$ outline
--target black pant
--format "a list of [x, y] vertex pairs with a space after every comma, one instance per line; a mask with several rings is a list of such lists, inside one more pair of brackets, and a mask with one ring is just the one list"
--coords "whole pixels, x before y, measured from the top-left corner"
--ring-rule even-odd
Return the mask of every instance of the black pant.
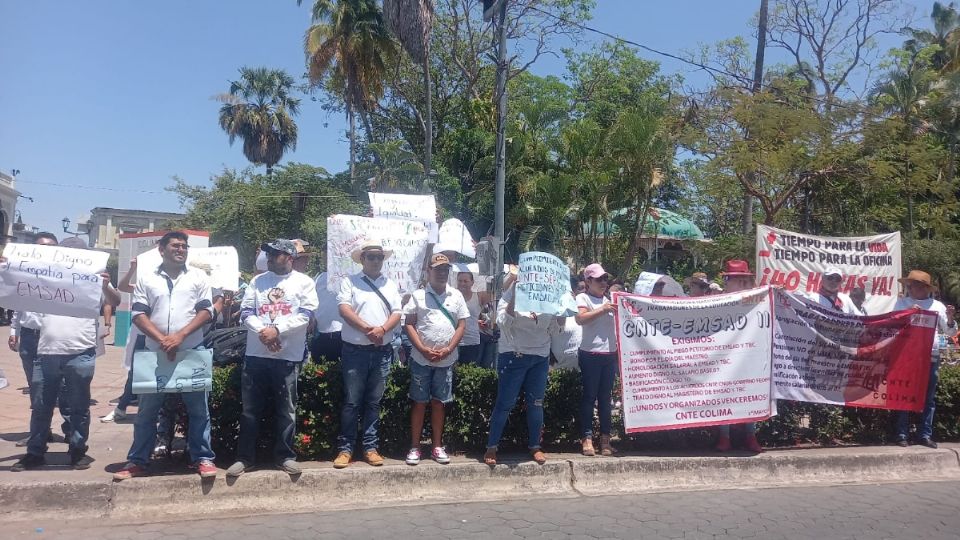
[[342, 345], [341, 332], [333, 332], [331, 333], [316, 333], [310, 343], [310, 350], [313, 361], [318, 362], [322, 356], [329, 362], [339, 362], [341, 358]]

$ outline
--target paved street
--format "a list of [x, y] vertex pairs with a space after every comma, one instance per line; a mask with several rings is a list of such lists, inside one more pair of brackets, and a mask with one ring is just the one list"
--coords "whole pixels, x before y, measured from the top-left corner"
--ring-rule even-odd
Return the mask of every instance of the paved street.
[[133, 524], [117, 522], [75, 523], [18, 523], [3, 527], [5, 537], [12, 532], [14, 538], [143, 539], [209, 538], [219, 540], [302, 538], [420, 540], [447, 538], [672, 538], [695, 539], [732, 538], [841, 540], [868, 538], [872, 540], [911, 538], [956, 539], [960, 530], [960, 482], [926, 483], [715, 491], [600, 497], [422, 506], [305, 514], [264, 515], [230, 519]]

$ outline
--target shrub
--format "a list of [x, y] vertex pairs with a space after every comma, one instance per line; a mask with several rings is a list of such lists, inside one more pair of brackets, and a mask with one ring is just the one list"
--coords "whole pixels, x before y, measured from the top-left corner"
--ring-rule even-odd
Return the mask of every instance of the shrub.
[[[890, 411], [785, 401], [778, 401], [779, 415], [758, 425], [758, 437], [765, 446], [788, 446], [804, 443], [827, 444], [847, 443], [878, 444], [889, 439], [895, 414]], [[339, 363], [309, 362], [302, 367], [298, 384], [299, 393], [296, 448], [303, 459], [327, 459], [335, 453], [342, 399], [342, 386]], [[475, 452], [485, 448], [490, 418], [497, 392], [497, 377], [495, 371], [469, 365], [455, 367], [453, 404], [448, 405], [444, 441], [450, 451]], [[581, 392], [579, 372], [566, 370], [550, 371], [545, 397], [543, 441], [547, 447], [560, 448], [577, 444], [580, 435], [576, 417]], [[240, 397], [240, 365], [215, 368], [210, 407], [214, 450], [229, 460], [235, 455], [241, 410]], [[388, 380], [381, 405], [380, 448], [386, 454], [403, 455], [409, 443], [409, 368], [395, 365]], [[960, 440], [960, 366], [945, 365], [941, 369], [937, 395], [938, 406], [935, 423], [935, 437], [941, 440]], [[713, 440], [711, 429], [685, 429], [645, 433], [624, 438], [623, 447], [647, 451], [709, 447]], [[528, 443], [524, 404], [522, 394], [510, 417], [500, 446], [509, 449], [525, 449]], [[262, 419], [258, 441], [259, 459], [270, 459], [273, 442], [272, 417]], [[623, 434], [621, 408], [614, 406], [613, 432]], [[619, 380], [614, 388], [614, 403], [621, 403]], [[429, 430], [428, 413], [425, 428]]]

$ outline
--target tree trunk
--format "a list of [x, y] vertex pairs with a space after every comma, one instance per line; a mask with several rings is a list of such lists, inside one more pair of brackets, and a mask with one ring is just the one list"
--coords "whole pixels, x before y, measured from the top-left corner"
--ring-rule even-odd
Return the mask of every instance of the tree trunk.
[[426, 111], [424, 149], [424, 159], [423, 163], [425, 176], [429, 179], [432, 166], [432, 141], [433, 137], [432, 114], [432, 87], [430, 67], [430, 45], [429, 40], [427, 40], [423, 65], [425, 88], [425, 107]]
[[[768, 0], [761, 0], [758, 18], [758, 26], [757, 47], [755, 57], [755, 65], [752, 90], [753, 94], [757, 93], [761, 90], [767, 29], [768, 9]], [[741, 223], [742, 234], [748, 235], [752, 232], [753, 226], [753, 219], [754, 197], [746, 192], [743, 197]], [[751, 183], [755, 178], [755, 173], [750, 173]]]
[[349, 158], [349, 170], [351, 182], [355, 180], [356, 147], [356, 134], [355, 115], [349, 103], [347, 106], [347, 111], [349, 126], [350, 155]]

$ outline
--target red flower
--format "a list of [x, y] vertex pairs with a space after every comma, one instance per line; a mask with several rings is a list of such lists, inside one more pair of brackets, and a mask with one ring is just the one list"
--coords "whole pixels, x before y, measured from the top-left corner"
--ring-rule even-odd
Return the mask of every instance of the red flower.
[[310, 424], [310, 420], [308, 419], [304, 419], [303, 422], [303, 426], [309, 426]]
[[303, 434], [305, 435], [302, 435], [301, 439], [304, 444], [310, 444], [312, 440], [311, 436], [309, 435]]

